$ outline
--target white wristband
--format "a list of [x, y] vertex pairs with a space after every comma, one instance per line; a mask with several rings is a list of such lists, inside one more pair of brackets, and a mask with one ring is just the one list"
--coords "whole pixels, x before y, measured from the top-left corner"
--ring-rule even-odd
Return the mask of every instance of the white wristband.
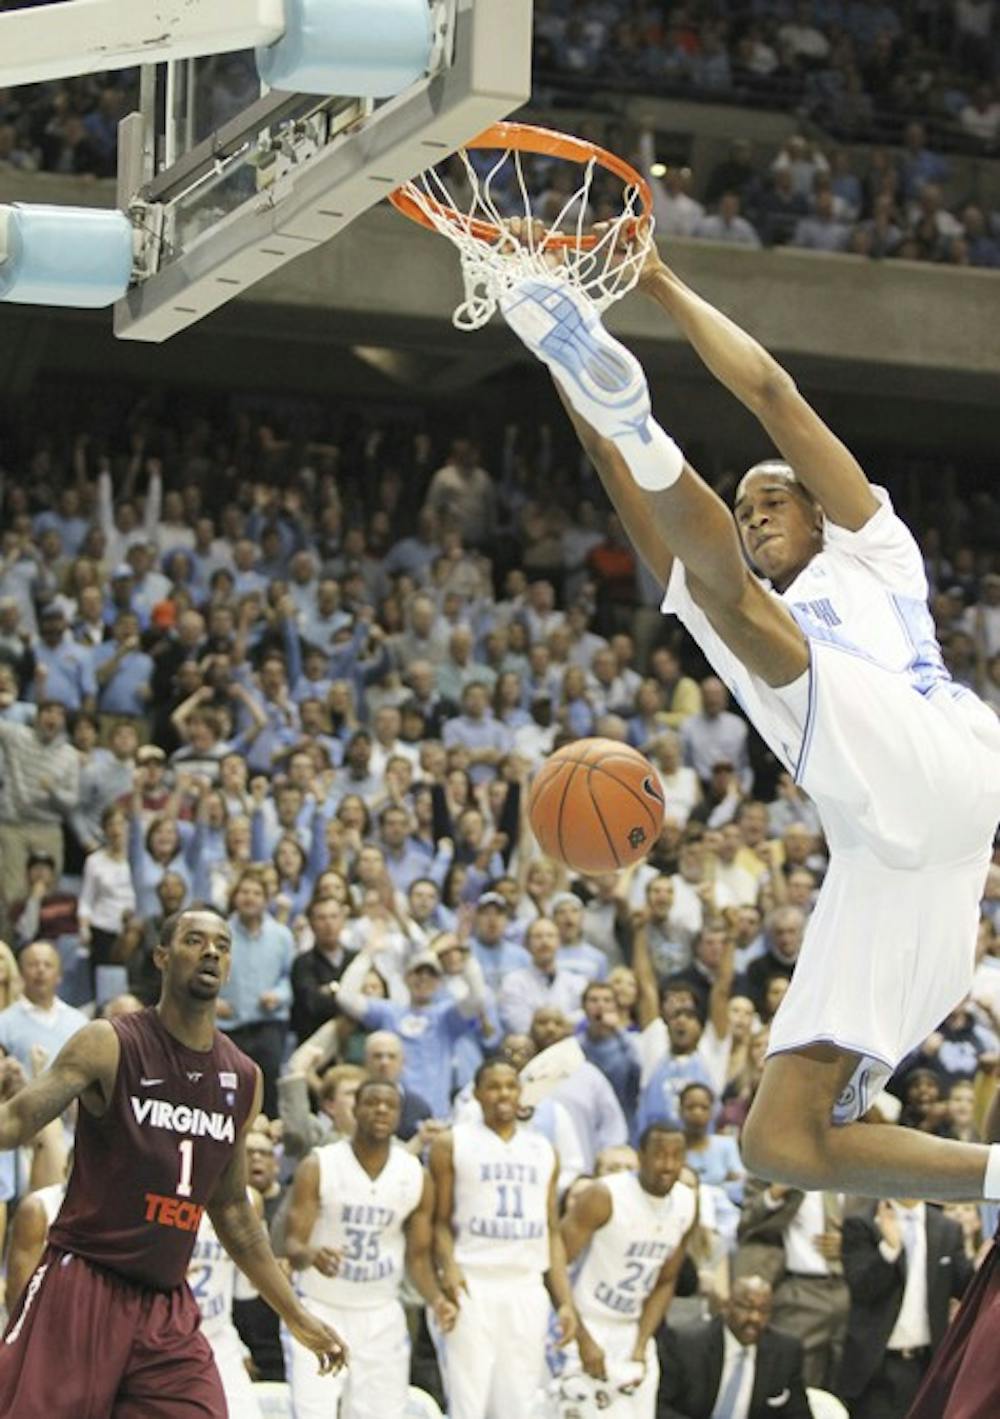
[[615, 437], [614, 441], [637, 485], [646, 492], [663, 492], [679, 480], [684, 467], [683, 454], [675, 442], [655, 420], [648, 418], [640, 430]]

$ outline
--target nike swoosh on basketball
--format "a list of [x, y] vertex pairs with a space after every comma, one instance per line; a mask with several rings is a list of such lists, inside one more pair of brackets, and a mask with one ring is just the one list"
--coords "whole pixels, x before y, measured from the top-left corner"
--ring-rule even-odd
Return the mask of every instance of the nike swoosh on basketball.
[[165, 1081], [161, 1078], [141, 1078], [139, 1082], [141, 1087], [150, 1087], [158, 1085]]

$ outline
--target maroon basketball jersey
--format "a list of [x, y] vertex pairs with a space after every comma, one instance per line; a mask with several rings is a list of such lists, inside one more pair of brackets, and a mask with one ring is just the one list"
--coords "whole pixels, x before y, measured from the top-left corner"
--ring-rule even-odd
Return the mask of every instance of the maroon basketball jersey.
[[119, 1037], [120, 1060], [111, 1101], [103, 1117], [95, 1118], [81, 1103], [76, 1128], [73, 1166], [64, 1203], [49, 1233], [53, 1245], [146, 1286], [167, 1291], [184, 1280], [203, 1210], [233, 1154], [233, 1148], [252, 1106], [256, 1080], [255, 1065], [218, 1030], [209, 1052], [195, 1052], [168, 1033], [154, 1007], [110, 1021]]

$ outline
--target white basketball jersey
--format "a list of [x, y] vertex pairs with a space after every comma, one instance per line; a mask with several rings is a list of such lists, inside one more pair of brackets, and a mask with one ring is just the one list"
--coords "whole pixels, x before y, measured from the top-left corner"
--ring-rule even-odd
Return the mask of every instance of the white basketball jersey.
[[66, 1188], [64, 1184], [54, 1184], [36, 1190], [32, 1195], [42, 1204], [46, 1217], [47, 1227], [51, 1227], [57, 1216], [65, 1198]]
[[187, 1281], [200, 1312], [203, 1332], [210, 1336], [214, 1332], [227, 1328], [232, 1324], [232, 1308], [236, 1274], [235, 1264], [225, 1250], [218, 1238], [207, 1211], [205, 1211], [200, 1222], [187, 1274]]
[[[911, 533], [893, 511], [887, 492], [877, 487], [872, 489], [881, 506], [863, 527], [854, 533], [829, 522], [825, 526], [823, 548], [783, 593], [770, 592], [787, 605], [809, 639], [833, 644], [906, 678], [923, 694], [951, 678], [944, 664], [927, 600], [928, 588], [921, 554]], [[683, 565], [676, 559], [661, 610], [677, 614], [746, 712], [756, 728], [788, 768], [794, 771], [800, 735], [785, 706], [761, 678], [749, 672], [724, 642], [688, 590]]]
[[543, 1273], [549, 1265], [548, 1197], [555, 1164], [555, 1150], [541, 1133], [519, 1126], [508, 1142], [482, 1123], [454, 1125], [453, 1134], [455, 1258], [460, 1267], [475, 1271]]
[[358, 1161], [350, 1141], [345, 1139], [314, 1150], [320, 1168], [319, 1211], [310, 1244], [335, 1250], [343, 1256], [337, 1277], [327, 1278], [314, 1268], [307, 1268], [301, 1275], [301, 1288], [306, 1295], [333, 1308], [372, 1309], [396, 1299], [403, 1277], [405, 1261], [405, 1223], [419, 1203], [425, 1181], [420, 1161], [394, 1140], [385, 1166], [376, 1178], [371, 1178]]
[[638, 1321], [645, 1300], [654, 1287], [665, 1263], [674, 1253], [694, 1219], [696, 1207], [694, 1190], [677, 1181], [665, 1197], [656, 1197], [643, 1190], [636, 1173], [622, 1172], [600, 1179], [611, 1196], [612, 1214], [608, 1222], [595, 1232], [573, 1287], [574, 1299], [581, 1314], [596, 1321]]

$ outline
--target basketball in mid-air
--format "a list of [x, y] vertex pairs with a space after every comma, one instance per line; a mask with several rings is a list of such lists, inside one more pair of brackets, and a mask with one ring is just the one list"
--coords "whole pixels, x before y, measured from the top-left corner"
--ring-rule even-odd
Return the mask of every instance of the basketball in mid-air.
[[638, 751], [623, 743], [603, 738], [588, 738], [564, 746], [549, 757], [533, 779], [529, 800], [530, 824], [543, 853], [582, 873], [614, 872], [646, 856], [660, 833], [664, 815], [664, 798], [653, 767]]

